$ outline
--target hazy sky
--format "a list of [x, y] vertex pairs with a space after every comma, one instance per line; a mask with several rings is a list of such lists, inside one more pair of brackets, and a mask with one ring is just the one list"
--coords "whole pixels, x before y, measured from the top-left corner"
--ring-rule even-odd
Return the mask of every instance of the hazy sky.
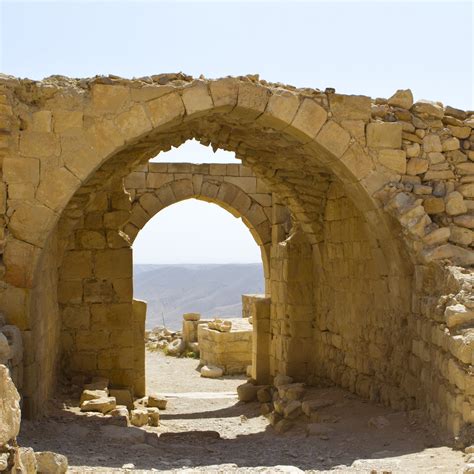
[[[471, 1], [401, 2], [296, 2], [232, 2], [223, 0], [211, 2], [158, 1], [96, 2], [0, 0], [0, 70], [7, 74], [38, 79], [54, 74], [82, 77], [110, 73], [126, 77], [178, 71], [197, 76], [215, 77], [256, 73], [266, 80], [319, 88], [335, 87], [338, 92], [388, 97], [398, 88], [411, 88], [416, 99], [440, 100], [445, 104], [466, 109], [473, 109], [473, 7]], [[244, 224], [216, 206], [187, 200], [160, 212], [142, 231], [135, 244], [136, 260], [143, 263], [259, 261], [259, 252]], [[171, 152], [175, 161], [209, 161], [210, 151], [192, 144]], [[227, 156], [220, 154], [215, 160], [229, 160]]]

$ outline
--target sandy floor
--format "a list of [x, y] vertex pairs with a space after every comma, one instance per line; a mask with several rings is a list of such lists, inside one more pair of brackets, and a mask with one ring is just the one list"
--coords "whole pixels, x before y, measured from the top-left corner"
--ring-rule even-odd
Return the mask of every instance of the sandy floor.
[[[36, 450], [52, 450], [68, 456], [71, 472], [119, 472], [125, 464], [133, 464], [136, 472], [157, 471], [174, 472], [181, 469], [190, 472], [306, 472], [395, 472], [412, 473], [425, 472], [462, 473], [464, 454], [443, 446], [428, 425], [415, 413], [405, 414], [368, 403], [342, 390], [333, 388], [307, 390], [307, 398], [325, 398], [335, 403], [321, 410], [321, 415], [326, 418], [323, 434], [307, 436], [303, 421], [283, 435], [276, 434], [265, 418], [260, 416], [258, 403], [242, 404], [236, 399], [235, 390], [244, 377], [227, 377], [215, 380], [201, 378], [197, 369], [198, 361], [191, 359], [176, 359], [164, 356], [160, 353], [147, 353], [147, 372], [149, 393], [158, 392], [169, 396], [168, 409], [161, 412], [161, 424], [159, 428], [110, 427], [102, 418], [79, 415], [73, 410], [57, 410], [49, 419], [39, 422], [23, 422], [20, 443], [24, 446], [31, 446]], [[385, 426], [378, 428], [370, 425], [369, 420], [382, 416]]]

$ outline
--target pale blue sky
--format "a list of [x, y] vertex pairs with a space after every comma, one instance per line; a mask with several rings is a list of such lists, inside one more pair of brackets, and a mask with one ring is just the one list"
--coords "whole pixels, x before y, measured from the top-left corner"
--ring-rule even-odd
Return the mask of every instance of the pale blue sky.
[[[136, 1], [122, 2], [64, 1], [49, 2], [0, 0], [1, 37], [0, 52], [0, 70], [8, 74], [39, 79], [55, 73], [78, 77], [110, 73], [128, 77], [176, 71], [211, 77], [257, 73], [266, 80], [319, 88], [335, 87], [338, 92], [370, 95], [374, 97], [389, 97], [397, 88], [411, 88], [416, 99], [431, 99], [465, 109], [473, 109], [473, 7], [470, 1], [422, 2], [296, 2], [232, 2]], [[201, 235], [193, 262], [215, 261], [217, 253], [222, 261], [257, 261], [259, 253], [255, 245], [249, 246], [250, 235], [243, 225], [238, 226], [243, 245], [233, 242], [238, 232], [222, 216], [203, 214], [202, 228], [221, 236], [219, 242]], [[143, 244], [143, 256], [151, 262], [169, 261], [181, 257], [175, 250], [193, 239], [193, 228], [186, 223], [200, 212], [201, 203], [188, 202], [179, 205], [190, 208], [168, 221], [166, 225], [160, 225], [160, 212], [142, 232], [151, 232], [155, 237]], [[188, 161], [195, 156], [197, 147], [181, 150], [179, 161]], [[145, 236], [138, 238], [136, 247], [141, 246]]]

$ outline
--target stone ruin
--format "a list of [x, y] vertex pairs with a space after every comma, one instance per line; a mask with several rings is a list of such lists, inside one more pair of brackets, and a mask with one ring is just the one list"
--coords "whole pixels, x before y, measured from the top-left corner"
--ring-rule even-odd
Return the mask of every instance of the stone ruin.
[[[0, 77], [1, 235], [1, 274], [0, 305], [10, 324], [20, 328], [24, 345], [21, 392], [25, 416], [42, 415], [61, 372], [68, 376], [106, 377], [115, 388], [129, 388], [137, 398], [144, 395], [144, 312], [133, 303], [131, 245], [136, 234], [158, 210], [187, 198], [211, 200], [243, 219], [261, 248], [266, 280], [265, 298], [253, 302], [252, 372], [257, 384], [267, 384], [277, 376], [290, 376], [295, 383], [315, 384], [324, 379], [369, 399], [400, 409], [418, 408], [454, 437], [469, 436], [474, 416], [473, 340], [474, 284], [474, 114], [434, 102], [414, 101], [410, 90], [401, 90], [385, 100], [266, 82], [256, 76], [216, 79], [194, 79], [181, 73], [158, 75], [129, 80], [113, 76], [77, 80], [55, 75], [40, 82], [6, 76]], [[148, 160], [193, 138], [205, 145], [235, 152], [242, 166], [166, 165]]]

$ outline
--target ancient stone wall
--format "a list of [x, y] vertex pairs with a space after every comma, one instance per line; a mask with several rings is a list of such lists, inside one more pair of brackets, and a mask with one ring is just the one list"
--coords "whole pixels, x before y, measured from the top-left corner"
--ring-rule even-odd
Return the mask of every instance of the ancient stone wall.
[[[36, 406], [50, 393], [59, 357], [47, 357], [45, 348], [59, 345], [57, 327], [47, 332], [53, 336], [38, 339], [37, 332], [58, 325], [55, 308], [49, 317], [41, 317], [58, 304], [51, 285], [41, 282], [55, 261], [60, 273], [60, 284], [69, 288], [61, 304], [68, 305], [79, 296], [98, 306], [81, 320], [85, 334], [104, 323], [120, 340], [131, 317], [131, 303], [117, 301], [120, 295], [130, 297], [130, 275], [122, 271], [131, 261], [130, 240], [125, 231], [132, 203], [125, 196], [122, 179], [160, 153], [193, 137], [203, 144], [232, 151], [274, 197], [271, 244], [268, 278], [271, 298], [270, 333], [270, 375], [287, 372], [310, 382], [322, 376], [392, 406], [419, 406], [454, 435], [466, 430], [473, 420], [472, 354], [472, 284], [474, 209], [474, 115], [433, 102], [414, 101], [410, 91], [399, 91], [387, 100], [268, 83], [255, 76], [198, 81], [179, 73], [127, 80], [110, 76], [81, 80], [55, 77], [39, 82], [6, 77], [1, 78], [1, 130], [3, 231], [3, 281], [0, 304], [13, 322], [34, 339], [39, 360], [26, 357], [39, 384]], [[71, 235], [84, 226], [98, 231], [97, 248], [80, 250], [72, 257]], [[111, 355], [110, 348], [104, 348], [103, 363], [125, 370], [124, 353]], [[279, 220], [277, 202], [291, 213], [292, 230]], [[76, 362], [86, 370], [97, 370], [97, 360], [83, 355]], [[84, 286], [67, 277], [71, 268], [82, 269]], [[118, 304], [112, 314], [103, 305]], [[97, 277], [111, 280], [102, 286]]]

